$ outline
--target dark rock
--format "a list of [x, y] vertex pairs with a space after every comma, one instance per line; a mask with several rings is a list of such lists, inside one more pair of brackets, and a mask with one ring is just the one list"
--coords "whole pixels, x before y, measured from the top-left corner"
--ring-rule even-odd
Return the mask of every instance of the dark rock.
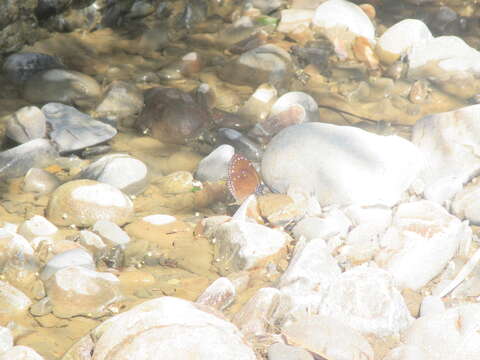
[[13, 83], [17, 85], [21, 85], [31, 77], [38, 72], [50, 69], [59, 68], [61, 69], [65, 67], [58, 58], [42, 53], [37, 53], [28, 52], [24, 53], [18, 53], [10, 55], [6, 60], [3, 66], [3, 70], [5, 73], [7, 78]]

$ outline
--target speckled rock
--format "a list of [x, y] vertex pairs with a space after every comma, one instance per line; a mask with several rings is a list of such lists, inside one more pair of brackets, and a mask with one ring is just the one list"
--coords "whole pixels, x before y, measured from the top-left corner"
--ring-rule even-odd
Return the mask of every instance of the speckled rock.
[[80, 315], [97, 318], [108, 313], [108, 306], [116, 301], [120, 300], [120, 282], [116, 276], [110, 273], [103, 273], [90, 270], [80, 266], [70, 266], [59, 270], [50, 278], [46, 284], [47, 295], [49, 300], [53, 306], [53, 312], [56, 317], [67, 318]]
[[48, 103], [42, 107], [42, 111], [46, 117], [47, 123], [52, 127], [49, 136], [56, 145], [60, 153], [67, 153], [83, 149], [87, 147], [96, 145], [107, 141], [114, 137], [117, 133], [116, 129], [110, 125], [92, 118], [86, 114], [79, 111], [73, 107], [59, 103]]
[[90, 226], [94, 224], [99, 220], [108, 220], [120, 225], [122, 225], [129, 221], [133, 213], [133, 205], [130, 199], [118, 189], [110, 185], [91, 180], [76, 180], [65, 183], [54, 191], [51, 196], [47, 209], [47, 218], [55, 224], [63, 226], [73, 225], [82, 226]]
[[[158, 354], [162, 354], [164, 360], [186, 359], [193, 353], [198, 360], [256, 360], [253, 350], [243, 342], [242, 335], [234, 325], [213, 314], [201, 310], [200, 306], [179, 298], [167, 297], [162, 297], [148, 301], [136, 306], [130, 310], [105, 321], [98, 327], [92, 331], [92, 338], [97, 340], [90, 347], [95, 360], [111, 360], [134, 359], [153, 360], [158, 358]], [[80, 341], [69, 350], [63, 359], [69, 359], [80, 354], [84, 342]]]
[[51, 69], [36, 73], [27, 80], [23, 89], [23, 96], [29, 101], [35, 104], [43, 104], [51, 102], [58, 102], [83, 108], [93, 108], [96, 104], [101, 94], [101, 90], [100, 86], [95, 79], [85, 74], [71, 70], [55, 69]]
[[25, 143], [31, 140], [41, 138], [45, 138], [47, 133], [46, 118], [40, 109], [34, 106], [27, 106], [16, 111], [7, 121], [6, 132], [6, 136], [18, 143]]
[[80, 173], [78, 177], [82, 179], [89, 179], [112, 185], [123, 191], [125, 194], [134, 195], [141, 193], [148, 185], [149, 175], [147, 166], [141, 161], [126, 154], [110, 154], [100, 158], [91, 164]]

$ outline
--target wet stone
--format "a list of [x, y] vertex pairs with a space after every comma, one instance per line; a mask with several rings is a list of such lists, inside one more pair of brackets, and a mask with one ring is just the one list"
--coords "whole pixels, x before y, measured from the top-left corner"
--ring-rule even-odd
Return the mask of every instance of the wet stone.
[[77, 176], [82, 179], [89, 179], [112, 185], [123, 191], [125, 194], [134, 195], [141, 193], [145, 189], [148, 184], [148, 168], [143, 162], [135, 158], [125, 154], [110, 154], [102, 157], [91, 164]]
[[55, 224], [64, 226], [73, 224], [79, 226], [90, 226], [95, 224], [99, 220], [109, 220], [119, 225], [123, 225], [130, 219], [133, 214], [133, 205], [130, 199], [118, 189], [108, 184], [105, 184], [91, 180], [77, 180], [65, 183], [54, 191], [51, 196], [47, 209], [47, 218]]
[[263, 83], [270, 83], [278, 89], [285, 88], [290, 80], [291, 72], [291, 58], [289, 54], [282, 49], [272, 44], [266, 44], [258, 47], [244, 53], [237, 58], [228, 63], [219, 70], [219, 76], [226, 81], [236, 84], [243, 85], [257, 86]]
[[52, 129], [49, 135], [51, 139], [57, 146], [60, 153], [67, 153], [79, 150], [105, 142], [111, 139], [117, 134], [117, 130], [108, 124], [98, 121], [70, 106], [58, 103], [50, 103], [42, 107], [42, 111], [45, 115], [48, 123]]
[[44, 115], [39, 108], [32, 106], [24, 107], [16, 111], [7, 121], [6, 136], [17, 143], [25, 143], [31, 140], [41, 138], [45, 138], [47, 133], [46, 120]]
[[25, 52], [23, 53], [16, 53], [8, 57], [5, 61], [3, 66], [3, 70], [10, 81], [17, 85], [21, 85], [22, 84], [35, 74], [41, 71], [57, 68], [63, 69], [65, 67], [58, 58], [46, 54], [40, 53]]
[[27, 192], [32, 192], [42, 194], [46, 194], [51, 192], [57, 188], [61, 183], [59, 179], [53, 174], [42, 169], [35, 168], [31, 168], [26, 174], [24, 179], [23, 190]]
[[29, 169], [36, 167], [37, 168], [45, 167], [51, 165], [55, 160], [58, 155], [58, 153], [54, 146], [46, 139], [36, 139], [2, 152], [0, 152], [0, 179], [4, 179], [18, 177], [25, 175]]
[[93, 108], [96, 104], [101, 93], [101, 88], [95, 79], [85, 74], [70, 70], [52, 69], [37, 73], [28, 79], [25, 84], [23, 91], [23, 95], [29, 102], [37, 104], [45, 104], [51, 102], [57, 102], [77, 106], [83, 108]]
[[213, 182], [222, 180], [226, 179], [228, 171], [228, 167], [231, 159], [234, 154], [235, 150], [232, 146], [226, 144], [218, 147], [211, 152], [208, 156], [201, 160], [195, 173], [196, 178], [201, 181], [208, 181]]
[[25, 294], [8, 283], [4, 281], [0, 281], [0, 316], [9, 315], [20, 312], [26, 311], [32, 302]]
[[143, 107], [143, 95], [139, 89], [134, 85], [127, 82], [119, 81], [113, 81], [105, 91], [103, 97], [100, 102], [95, 111], [96, 117], [104, 117], [118, 121], [119, 121], [125, 126], [133, 126], [133, 119], [128, 119], [138, 114], [139, 114]]
[[94, 270], [95, 266], [93, 258], [91, 254], [85, 250], [80, 248], [69, 250], [56, 255], [49, 260], [44, 267], [40, 275], [40, 280], [46, 281], [52, 276], [59, 270], [66, 267], [71, 266], [82, 266], [88, 269]]
[[114, 245], [119, 245], [124, 246], [130, 242], [130, 238], [126, 232], [121, 229], [118, 225], [110, 221], [104, 220], [98, 220], [93, 226], [92, 230], [102, 237], [106, 244], [116, 246]]
[[56, 317], [67, 318], [79, 315], [91, 317], [99, 317], [108, 313], [108, 305], [112, 304], [120, 299], [120, 281], [112, 273], [103, 273], [90, 270], [80, 266], [70, 266], [59, 270], [47, 281], [46, 286], [48, 298], [53, 306], [53, 312]]

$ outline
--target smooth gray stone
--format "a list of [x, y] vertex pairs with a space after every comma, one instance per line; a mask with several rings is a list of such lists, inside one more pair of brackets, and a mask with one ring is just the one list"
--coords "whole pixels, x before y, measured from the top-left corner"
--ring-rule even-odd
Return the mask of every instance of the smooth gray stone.
[[57, 151], [50, 141], [43, 139], [36, 139], [2, 152], [0, 152], [0, 179], [5, 179], [17, 177], [20, 177], [26, 174], [29, 169], [35, 167], [40, 168], [45, 167], [53, 163], [58, 155]]
[[22, 84], [35, 74], [41, 71], [50, 69], [59, 68], [63, 69], [65, 67], [58, 58], [42, 53], [27, 52], [23, 53], [16, 53], [9, 56], [5, 61], [3, 66], [3, 70], [7, 78], [16, 85], [20, 85]]
[[42, 110], [47, 119], [47, 123], [51, 125], [52, 130], [50, 133], [50, 138], [58, 146], [58, 151], [62, 154], [76, 151], [108, 141], [117, 134], [117, 130], [113, 127], [100, 121], [94, 119], [88, 115], [79, 111], [73, 107], [58, 103], [50, 103], [43, 106]]

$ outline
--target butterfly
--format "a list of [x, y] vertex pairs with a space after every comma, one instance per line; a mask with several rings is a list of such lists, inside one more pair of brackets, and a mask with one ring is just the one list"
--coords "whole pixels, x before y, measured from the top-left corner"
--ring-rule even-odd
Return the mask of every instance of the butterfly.
[[242, 203], [248, 196], [255, 193], [259, 190], [261, 183], [260, 177], [252, 163], [245, 157], [239, 154], [234, 154], [230, 161], [228, 170], [227, 183], [228, 188], [232, 196], [238, 203]]

